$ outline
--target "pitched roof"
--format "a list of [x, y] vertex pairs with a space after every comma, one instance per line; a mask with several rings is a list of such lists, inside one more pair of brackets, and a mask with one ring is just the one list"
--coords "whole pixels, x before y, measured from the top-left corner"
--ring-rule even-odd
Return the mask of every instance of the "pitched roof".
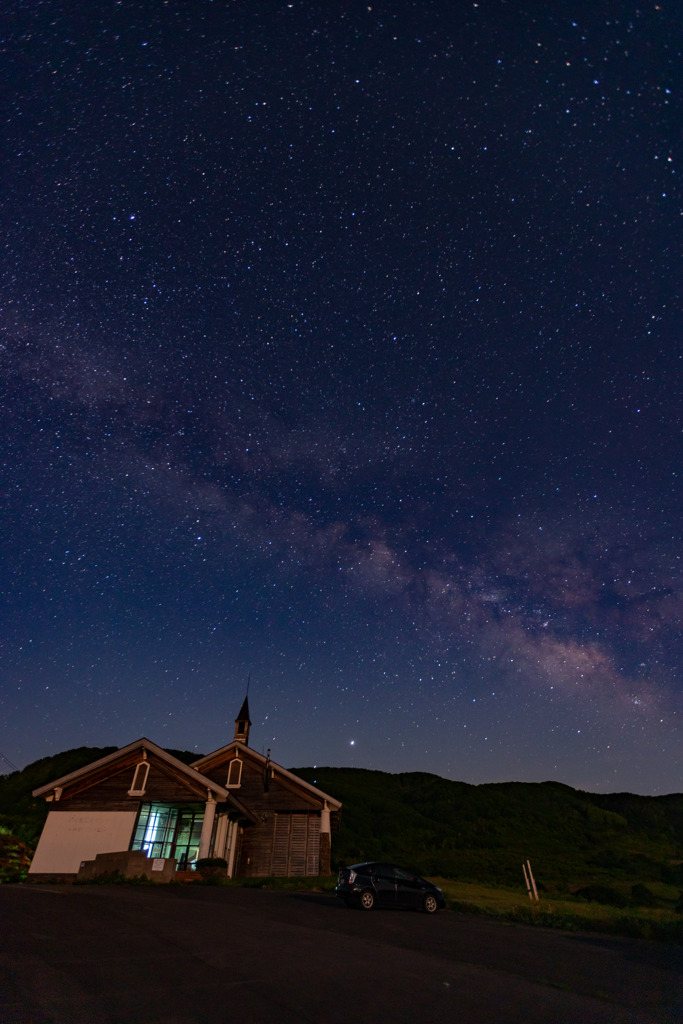
[[302, 789], [318, 799], [326, 801], [329, 805], [329, 809], [335, 811], [340, 809], [342, 805], [340, 801], [307, 782], [260, 753], [238, 741], [233, 741], [192, 763], [192, 767], [201, 772], [203, 767], [208, 766], [211, 762], [220, 761], [232, 750], [237, 750], [240, 757], [249, 757], [264, 767], [268, 766], [291, 784]]
[[63, 787], [77, 779], [82, 778], [95, 771], [114, 763], [123, 756], [142, 748], [152, 753], [190, 781], [195, 786], [199, 783], [205, 788], [210, 790], [222, 800], [228, 799], [229, 795], [226, 789], [202, 775], [194, 768], [187, 765], [148, 739], [144, 737], [76, 770], [33, 791], [32, 796], [37, 797], [44, 796], [57, 787]]

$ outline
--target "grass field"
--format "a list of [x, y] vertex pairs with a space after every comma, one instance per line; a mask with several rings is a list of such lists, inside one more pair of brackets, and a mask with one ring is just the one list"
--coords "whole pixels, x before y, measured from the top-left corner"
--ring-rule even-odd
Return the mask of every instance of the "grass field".
[[683, 916], [676, 912], [678, 890], [674, 887], [660, 885], [656, 894], [659, 905], [651, 907], [616, 907], [565, 895], [541, 894], [539, 901], [531, 900], [523, 889], [497, 888], [475, 883], [463, 883], [446, 879], [430, 879], [445, 891], [448, 909], [496, 917], [503, 920], [568, 930], [598, 932], [683, 943]]

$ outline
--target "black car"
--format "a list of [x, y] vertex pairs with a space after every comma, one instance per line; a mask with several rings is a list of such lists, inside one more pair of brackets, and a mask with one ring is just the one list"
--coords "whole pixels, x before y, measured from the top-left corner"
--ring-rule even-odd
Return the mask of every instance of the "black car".
[[395, 907], [420, 909], [430, 914], [445, 907], [445, 898], [441, 889], [412, 872], [396, 865], [377, 862], [353, 864], [349, 867], [340, 868], [335, 893], [347, 906], [357, 906], [365, 910], [371, 910], [376, 907]]

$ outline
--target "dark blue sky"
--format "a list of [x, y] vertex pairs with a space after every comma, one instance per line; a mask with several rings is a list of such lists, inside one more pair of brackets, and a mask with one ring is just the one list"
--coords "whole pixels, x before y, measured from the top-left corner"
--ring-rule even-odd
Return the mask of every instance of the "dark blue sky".
[[681, 658], [681, 222], [680, 157], [682, 24], [677, 4], [267, 2], [13, 3], [0, 60], [5, 151], [1, 197], [2, 573], [1, 751], [18, 765], [72, 746], [123, 744], [143, 735], [165, 746], [208, 752], [228, 741], [251, 673], [252, 744], [287, 766], [322, 764], [434, 773], [470, 782], [556, 780], [592, 791], [680, 792], [683, 762]]

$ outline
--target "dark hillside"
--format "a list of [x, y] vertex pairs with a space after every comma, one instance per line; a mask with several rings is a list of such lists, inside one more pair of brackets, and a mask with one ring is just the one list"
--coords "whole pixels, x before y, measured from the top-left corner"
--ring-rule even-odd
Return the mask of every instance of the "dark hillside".
[[597, 797], [551, 781], [542, 784], [506, 783], [473, 786], [422, 773], [390, 774], [356, 769], [302, 768], [295, 772], [343, 801], [341, 828], [334, 840], [334, 856], [348, 863], [369, 859], [383, 859], [406, 863], [427, 874], [506, 884], [519, 884], [522, 862], [530, 859], [538, 880], [559, 890], [592, 882], [615, 880], [683, 882], [680, 819], [683, 796], [649, 798], [627, 794], [617, 797]]
[[673, 794], [657, 797], [643, 797], [628, 793], [600, 795], [586, 793], [581, 795], [595, 805], [622, 815], [632, 830], [645, 835], [657, 832], [669, 835], [673, 841], [683, 845], [683, 794]]

